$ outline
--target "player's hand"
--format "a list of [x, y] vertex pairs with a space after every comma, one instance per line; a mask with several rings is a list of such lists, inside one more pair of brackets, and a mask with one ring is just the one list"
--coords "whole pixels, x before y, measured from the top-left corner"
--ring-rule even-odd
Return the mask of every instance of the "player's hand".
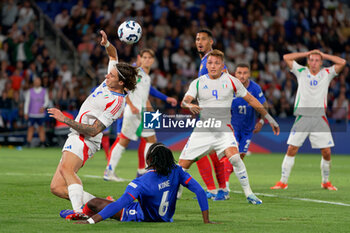
[[74, 224], [88, 224], [90, 223], [86, 220], [80, 220], [73, 223]]
[[56, 108], [50, 108], [48, 109], [49, 117], [55, 118], [57, 121], [64, 122], [65, 115], [58, 109]]
[[253, 133], [259, 133], [263, 126], [263, 124], [259, 122], [257, 122], [253, 131]]
[[198, 105], [192, 104], [189, 106], [189, 110], [194, 114], [199, 114], [201, 109]]
[[25, 120], [27, 121], [29, 119], [28, 114], [25, 114], [24, 117]]
[[177, 104], [177, 100], [176, 99], [172, 97], [168, 97], [166, 100], [167, 103], [171, 104], [172, 107], [175, 107]]
[[321, 55], [323, 54], [320, 50], [316, 49], [309, 51], [307, 55], [308, 56], [312, 53], [318, 53], [322, 56], [320, 57], [324, 57]]
[[278, 125], [273, 125], [275, 124], [270, 123], [270, 125], [274, 133], [274, 135], [279, 135], [280, 131], [280, 129]]
[[107, 43], [108, 39], [106, 33], [102, 30], [100, 30], [100, 33], [102, 37], [101, 43], [100, 41], [101, 46], [105, 46]]

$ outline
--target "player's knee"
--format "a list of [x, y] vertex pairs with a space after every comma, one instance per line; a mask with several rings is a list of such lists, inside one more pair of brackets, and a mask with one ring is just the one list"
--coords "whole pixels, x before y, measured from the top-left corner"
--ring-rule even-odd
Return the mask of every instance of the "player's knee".
[[64, 192], [62, 188], [62, 187], [59, 186], [55, 184], [51, 184], [50, 187], [50, 189], [51, 193], [59, 197], [63, 197], [65, 193]]
[[324, 159], [328, 161], [331, 159], [331, 152], [330, 148], [324, 148], [326, 149], [322, 149], [321, 152]]
[[295, 156], [297, 154], [299, 147], [291, 145], [288, 146], [287, 155], [290, 156]]
[[240, 156], [241, 159], [243, 160], [246, 154], [245, 153], [241, 153]]
[[95, 212], [99, 212], [100, 211], [107, 205], [111, 203], [111, 202], [108, 201], [104, 199], [98, 198], [94, 198], [90, 200], [87, 204], [89, 209], [90, 209]]
[[180, 159], [179, 162], [178, 162], [181, 167], [185, 169], [189, 169], [191, 165], [193, 162], [194, 161]]
[[91, 199], [88, 203], [87, 201], [88, 208], [94, 211], [96, 210], [96, 207], [98, 204], [97, 198], [95, 198]]
[[241, 160], [242, 162], [242, 160], [239, 154], [235, 154], [233, 155], [228, 158], [230, 162], [233, 166], [236, 166]]

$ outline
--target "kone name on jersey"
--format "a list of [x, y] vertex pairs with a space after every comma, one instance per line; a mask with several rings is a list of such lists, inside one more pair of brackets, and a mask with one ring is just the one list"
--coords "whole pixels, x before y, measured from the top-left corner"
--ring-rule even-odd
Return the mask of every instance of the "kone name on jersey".
[[170, 187], [170, 181], [168, 180], [164, 182], [163, 182], [159, 184], [158, 183], [159, 190], [164, 189], [162, 188]]

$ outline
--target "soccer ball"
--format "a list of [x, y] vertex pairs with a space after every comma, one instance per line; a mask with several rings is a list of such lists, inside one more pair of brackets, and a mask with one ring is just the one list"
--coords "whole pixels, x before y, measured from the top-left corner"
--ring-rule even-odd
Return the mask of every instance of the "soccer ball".
[[136, 22], [132, 20], [129, 20], [124, 22], [119, 26], [118, 31], [118, 36], [120, 40], [128, 44], [133, 44], [138, 42], [142, 35], [142, 29], [140, 25]]

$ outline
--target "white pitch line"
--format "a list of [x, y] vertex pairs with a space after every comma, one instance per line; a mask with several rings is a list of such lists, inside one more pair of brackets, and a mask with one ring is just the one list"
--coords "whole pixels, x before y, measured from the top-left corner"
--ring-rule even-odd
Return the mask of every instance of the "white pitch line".
[[[3, 175], [14, 176], [48, 176], [52, 177], [53, 176], [53, 172], [52, 174], [46, 173], [0, 173], [0, 175], [5, 174]], [[91, 178], [96, 179], [103, 179], [103, 176], [89, 175], [81, 175], [81, 177]], [[128, 179], [125, 179], [126, 182], [130, 182], [132, 180]]]
[[[350, 206], [350, 204], [343, 203], [339, 202], [334, 202], [319, 200], [316, 199], [302, 198], [295, 197], [281, 196], [273, 194], [258, 193], [254, 193], [257, 195], [270, 197], [279, 198], [295, 200], [311, 202], [327, 204], [337, 205], [344, 206]], [[231, 191], [229, 192], [240, 194], [244, 193], [241, 191]]]

